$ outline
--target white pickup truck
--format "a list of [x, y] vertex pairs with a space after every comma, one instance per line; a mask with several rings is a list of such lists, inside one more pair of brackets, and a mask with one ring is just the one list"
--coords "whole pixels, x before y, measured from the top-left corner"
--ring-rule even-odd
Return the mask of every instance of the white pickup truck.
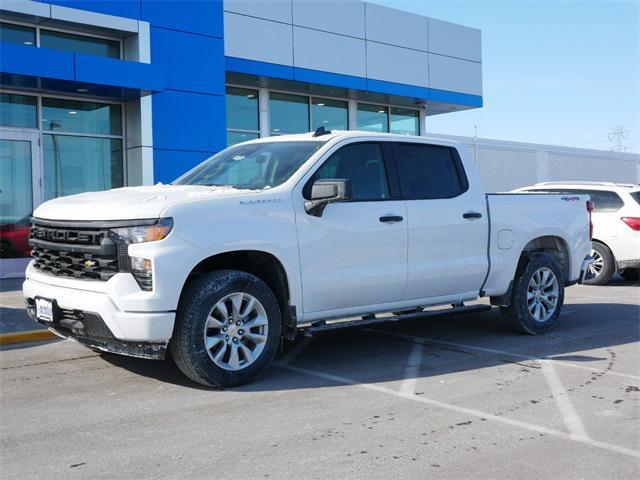
[[531, 335], [545, 332], [555, 325], [563, 305], [564, 287], [582, 281], [591, 251], [589, 196], [559, 194], [486, 194], [473, 162], [458, 144], [426, 138], [357, 132], [327, 132], [320, 129], [313, 133], [255, 140], [225, 149], [168, 185], [123, 188], [60, 198], [45, 203], [35, 210], [30, 240], [33, 250], [23, 289], [29, 315], [63, 337], [70, 337], [93, 349], [161, 360], [169, 349], [179, 368], [193, 381], [223, 388], [248, 382], [272, 361], [282, 337], [292, 339], [300, 329], [312, 334], [320, 330], [402, 318], [424, 317], [426, 306], [445, 305], [464, 311], [464, 302], [488, 296], [517, 330]]

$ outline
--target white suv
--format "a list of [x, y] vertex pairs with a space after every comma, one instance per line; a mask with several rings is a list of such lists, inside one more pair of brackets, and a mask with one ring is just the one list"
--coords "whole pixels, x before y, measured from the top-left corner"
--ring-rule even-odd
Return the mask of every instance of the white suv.
[[640, 271], [640, 185], [590, 182], [546, 182], [523, 188], [518, 191], [560, 193], [589, 194], [594, 205], [592, 217], [593, 227], [593, 246], [592, 253], [593, 261], [589, 270], [590, 275], [586, 278], [584, 283], [598, 285], [606, 284], [617, 271], [627, 280], [638, 280]]

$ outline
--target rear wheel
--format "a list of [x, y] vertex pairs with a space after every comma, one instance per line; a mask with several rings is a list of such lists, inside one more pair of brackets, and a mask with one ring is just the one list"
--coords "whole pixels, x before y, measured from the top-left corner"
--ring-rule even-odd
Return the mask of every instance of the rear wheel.
[[591, 255], [593, 260], [589, 267], [583, 283], [591, 285], [604, 285], [609, 281], [615, 272], [615, 260], [610, 250], [605, 245], [593, 241]]
[[281, 332], [281, 315], [276, 297], [266, 284], [256, 277], [244, 272], [228, 270], [206, 274], [188, 285], [179, 306], [173, 337], [170, 343], [170, 350], [177, 366], [189, 378], [201, 384], [216, 387], [229, 387], [244, 384], [254, 379], [272, 360], [276, 352]]
[[564, 296], [564, 282], [561, 268], [553, 258], [544, 254], [537, 254], [528, 260], [526, 264], [520, 269], [514, 280], [512, 291], [511, 305], [507, 307], [501, 307], [501, 313], [517, 331], [532, 335], [546, 332], [556, 325], [563, 304]]

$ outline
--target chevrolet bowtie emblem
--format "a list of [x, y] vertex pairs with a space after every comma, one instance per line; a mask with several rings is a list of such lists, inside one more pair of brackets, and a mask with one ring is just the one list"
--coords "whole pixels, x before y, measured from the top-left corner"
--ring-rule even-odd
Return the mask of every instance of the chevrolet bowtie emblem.
[[95, 266], [96, 264], [96, 262], [92, 260], [88, 260], [84, 261], [84, 266], [90, 268]]

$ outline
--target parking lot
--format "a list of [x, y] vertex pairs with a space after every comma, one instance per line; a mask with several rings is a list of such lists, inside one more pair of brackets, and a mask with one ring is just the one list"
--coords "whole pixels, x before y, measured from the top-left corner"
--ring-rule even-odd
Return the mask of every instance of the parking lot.
[[254, 384], [225, 391], [207, 390], [187, 381], [169, 361], [155, 362], [95, 353], [67, 340], [7, 346], [0, 353], [2, 478], [476, 478], [509, 479], [637, 478], [640, 464], [640, 353], [639, 348], [640, 288], [620, 279], [605, 287], [576, 286], [568, 289], [561, 321], [553, 333], [537, 337], [512, 334], [496, 311], [411, 321], [302, 339], [282, 352], [276, 364]]

